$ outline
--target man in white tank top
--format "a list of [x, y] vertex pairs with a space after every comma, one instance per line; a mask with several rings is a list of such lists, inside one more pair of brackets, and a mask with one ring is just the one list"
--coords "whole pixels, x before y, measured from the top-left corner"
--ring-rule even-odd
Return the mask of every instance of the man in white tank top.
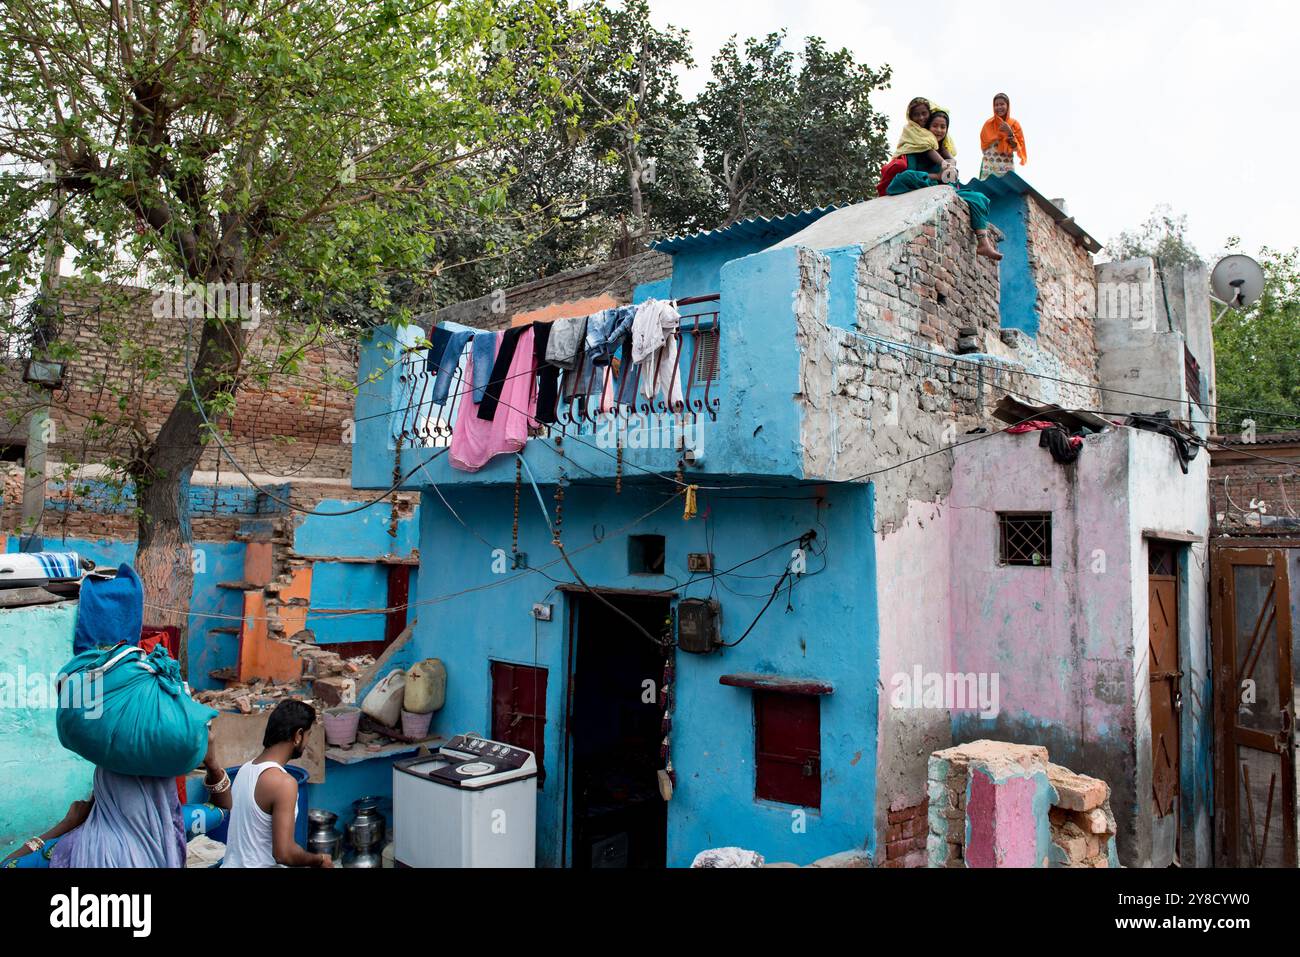
[[223, 867], [267, 868], [279, 865], [293, 867], [333, 867], [331, 855], [309, 853], [295, 842], [294, 833], [298, 807], [298, 787], [296, 779], [284, 769], [284, 764], [303, 755], [307, 733], [316, 719], [315, 709], [304, 702], [290, 698], [280, 702], [270, 715], [264, 735], [264, 750], [255, 758], [242, 766], [236, 774], [231, 788], [233, 795]]

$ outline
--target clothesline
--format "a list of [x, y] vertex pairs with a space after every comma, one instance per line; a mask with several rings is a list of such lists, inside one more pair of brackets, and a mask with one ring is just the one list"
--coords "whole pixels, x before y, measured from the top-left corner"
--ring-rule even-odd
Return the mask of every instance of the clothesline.
[[[454, 378], [469, 383], [468, 400], [460, 401], [451, 433], [450, 463], [458, 470], [476, 471], [497, 455], [519, 452], [535, 429], [556, 423], [561, 403], [595, 405], [595, 414], [605, 414], [645, 399], [655, 403], [661, 396], [665, 409], [680, 410], [686, 407], [680, 364], [681, 315], [678, 306], [687, 299], [649, 299], [641, 303], [611, 307], [585, 315], [529, 322], [498, 331], [432, 328], [424, 372], [434, 382], [426, 406], [445, 406]], [[694, 330], [699, 330], [701, 316], [695, 316]], [[424, 391], [417, 406], [426, 407]], [[713, 297], [700, 297], [693, 301], [717, 300]]]
[[[675, 300], [660, 300], [675, 308], [679, 308], [684, 305], [690, 305], [717, 300], [717, 295], [711, 296], [687, 297]], [[467, 341], [472, 342], [478, 333], [490, 335], [495, 335], [501, 330], [478, 330], [478, 332], [471, 329], [465, 330], [468, 335]], [[412, 345], [407, 347], [406, 352], [428, 351], [417, 345]], [[705, 317], [707, 313], [696, 316], [683, 316], [682, 318], [693, 318], [697, 320]], [[552, 322], [560, 320], [533, 320], [537, 322]], [[439, 325], [433, 328], [445, 328]]]

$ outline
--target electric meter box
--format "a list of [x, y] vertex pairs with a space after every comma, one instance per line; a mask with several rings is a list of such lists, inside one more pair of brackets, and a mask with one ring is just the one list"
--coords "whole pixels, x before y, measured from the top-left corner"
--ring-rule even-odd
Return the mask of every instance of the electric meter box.
[[678, 646], [682, 651], [695, 654], [709, 654], [722, 646], [721, 625], [721, 605], [716, 599], [703, 599], [693, 598], [680, 601], [677, 608], [678, 627]]

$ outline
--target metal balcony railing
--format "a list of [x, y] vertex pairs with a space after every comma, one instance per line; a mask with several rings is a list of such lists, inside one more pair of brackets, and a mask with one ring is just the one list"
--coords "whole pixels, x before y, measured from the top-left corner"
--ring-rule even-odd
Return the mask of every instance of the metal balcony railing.
[[[552, 424], [541, 423], [533, 434], [548, 437], [595, 432], [602, 425], [663, 416], [683, 417], [690, 424], [703, 415], [715, 421], [721, 404], [718, 383], [721, 370], [719, 296], [714, 294], [676, 300], [682, 321], [674, 334], [678, 348], [678, 361], [669, 378], [667, 394], [661, 389], [652, 400], [644, 396], [638, 387], [640, 374], [631, 374], [629, 349], [621, 345], [611, 364], [591, 369], [584, 354], [577, 369], [564, 375]], [[398, 378], [399, 389], [393, 440], [404, 448], [448, 446], [463, 402], [471, 387], [465, 376], [465, 358], [469, 353], [468, 345], [461, 362], [453, 372], [447, 400], [439, 405], [432, 401], [437, 369], [429, 362], [428, 349], [411, 349], [404, 353]], [[587, 384], [586, 394], [565, 398], [564, 384], [571, 380]], [[602, 411], [602, 396], [613, 395], [612, 407]], [[682, 399], [671, 408], [668, 399], [680, 388]]]

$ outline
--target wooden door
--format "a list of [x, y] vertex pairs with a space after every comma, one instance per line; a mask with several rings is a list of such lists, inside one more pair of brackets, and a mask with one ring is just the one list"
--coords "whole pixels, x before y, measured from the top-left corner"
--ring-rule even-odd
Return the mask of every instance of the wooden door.
[[1176, 553], [1173, 546], [1151, 540], [1149, 544], [1149, 645], [1148, 656], [1151, 710], [1152, 794], [1155, 815], [1161, 818], [1177, 812], [1179, 793], [1179, 720], [1181, 705], [1181, 671], [1179, 665], [1178, 634], [1178, 587]]
[[1212, 560], [1212, 609], [1220, 722], [1217, 737], [1216, 771], [1224, 814], [1220, 860], [1230, 866], [1296, 867], [1295, 783], [1293, 722], [1294, 712], [1291, 666], [1291, 619], [1286, 554], [1282, 549], [1217, 547]]

